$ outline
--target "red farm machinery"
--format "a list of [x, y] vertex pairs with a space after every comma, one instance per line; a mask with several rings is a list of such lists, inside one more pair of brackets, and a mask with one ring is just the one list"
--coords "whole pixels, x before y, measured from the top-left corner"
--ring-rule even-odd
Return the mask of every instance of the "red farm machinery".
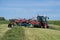
[[[48, 17], [41, 16], [37, 16], [37, 20], [27, 19], [29, 20], [23, 19], [17, 20], [19, 19], [12, 20], [8, 26], [8, 27], [12, 27], [10, 26], [12, 25], [16, 25], [21, 26], [30, 27], [32, 24], [33, 27], [40, 28], [49, 28], [48, 22], [47, 21]], [[11, 25], [10, 25], [10, 24], [11, 24]]]

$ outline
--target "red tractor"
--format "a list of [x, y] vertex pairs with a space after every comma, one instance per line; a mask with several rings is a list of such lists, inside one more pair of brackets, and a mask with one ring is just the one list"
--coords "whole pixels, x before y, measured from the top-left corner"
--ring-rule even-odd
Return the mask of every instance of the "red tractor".
[[49, 26], [47, 20], [48, 19], [50, 18], [42, 16], [37, 16], [37, 20], [39, 21], [41, 26], [44, 28], [49, 28]]

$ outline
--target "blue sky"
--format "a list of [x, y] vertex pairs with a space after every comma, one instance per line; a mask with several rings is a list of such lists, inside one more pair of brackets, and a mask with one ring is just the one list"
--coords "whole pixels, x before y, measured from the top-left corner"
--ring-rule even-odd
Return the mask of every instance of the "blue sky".
[[30, 18], [35, 17], [39, 14], [40, 15], [47, 16], [51, 19], [49, 20], [60, 20], [60, 0], [0, 0], [0, 17], [5, 17], [6, 19], [17, 18]]

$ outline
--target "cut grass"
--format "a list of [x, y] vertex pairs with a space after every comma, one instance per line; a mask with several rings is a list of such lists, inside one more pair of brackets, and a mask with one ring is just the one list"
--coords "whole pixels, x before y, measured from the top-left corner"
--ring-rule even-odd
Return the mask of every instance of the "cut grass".
[[49, 23], [50, 29], [59, 30], [60, 30], [60, 20], [52, 20], [48, 21]]
[[[3, 35], [1, 40], [60, 40], [60, 30], [52, 30], [52, 29], [42, 29], [42, 28], [25, 28], [25, 27], [18, 27], [18, 26], [14, 27], [11, 29], [7, 31], [8, 28], [7, 28], [7, 25], [6, 24], [0, 25], [1, 27], [0, 27], [0, 31], [1, 31], [0, 35], [1, 34], [0, 36], [4, 34], [4, 36]], [[3, 31], [6, 30], [5, 32], [2, 32]], [[3, 30], [3, 29], [5, 29]], [[2, 29], [1, 28], [2, 28]], [[7, 32], [6, 31], [7, 31]], [[6, 33], [5, 32], [6, 32]]]
[[60, 30], [60, 26], [52, 24], [49, 24], [50, 27], [48, 28], [56, 30]]
[[28, 28], [30, 29], [26, 28], [25, 31], [25, 36], [26, 40], [60, 40], [60, 31], [48, 29], [44, 29], [36, 28]]
[[8, 29], [7, 24], [0, 24], [0, 40], [1, 40], [1, 39], [5, 33], [9, 28]]
[[7, 31], [3, 37], [2, 40], [24, 40], [24, 29], [21, 27], [13, 27], [12, 29]]

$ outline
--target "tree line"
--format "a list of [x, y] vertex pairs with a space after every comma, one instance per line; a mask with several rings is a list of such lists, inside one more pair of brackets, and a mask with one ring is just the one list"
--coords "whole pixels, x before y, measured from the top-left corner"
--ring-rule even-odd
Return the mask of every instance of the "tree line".
[[6, 19], [4, 17], [0, 17], [0, 21], [5, 21]]

